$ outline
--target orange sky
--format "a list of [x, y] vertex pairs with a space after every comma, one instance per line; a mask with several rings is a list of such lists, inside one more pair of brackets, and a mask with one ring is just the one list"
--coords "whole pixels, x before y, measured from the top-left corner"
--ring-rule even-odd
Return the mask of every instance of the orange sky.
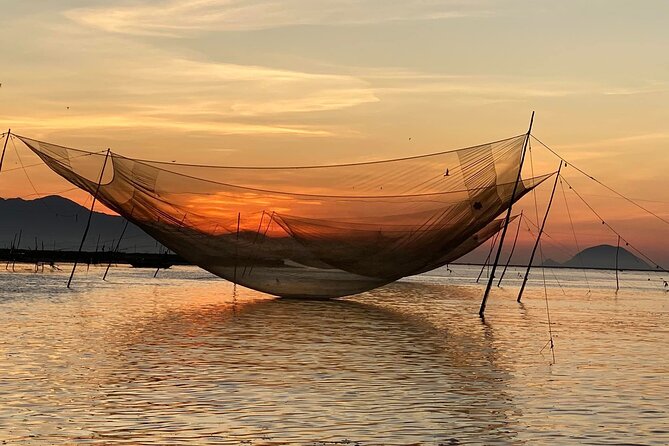
[[[525, 132], [531, 110], [538, 111], [533, 133], [591, 174], [669, 219], [669, 180], [665, 174], [669, 139], [669, 59], [663, 56], [669, 42], [669, 4], [662, 0], [639, 3], [620, 0], [541, 2], [522, 0], [363, 2], [284, 0], [269, 2], [246, 0], [163, 0], [113, 1], [55, 0], [41, 3], [7, 0], [0, 18], [0, 44], [4, 61], [0, 76], [0, 124], [26, 136], [93, 150], [107, 148], [134, 157], [194, 163], [248, 165], [336, 163], [411, 155], [482, 143]], [[655, 258], [669, 264], [669, 226], [620, 201], [567, 168], [564, 174], [613, 226]], [[567, 193], [580, 245], [617, 242], [573, 195]], [[34, 195], [10, 142], [0, 183], [0, 197]], [[573, 251], [574, 242], [561, 191], [557, 196], [547, 232]], [[71, 187], [41, 167], [31, 167], [28, 172], [39, 194], [60, 193]], [[557, 168], [556, 160], [534, 144], [536, 172], [546, 172]], [[26, 165], [39, 160], [18, 143], [18, 154]], [[569, 255], [546, 242], [547, 255], [563, 259]], [[546, 183], [537, 197], [545, 204], [550, 184]], [[535, 213], [531, 196], [523, 207]]]

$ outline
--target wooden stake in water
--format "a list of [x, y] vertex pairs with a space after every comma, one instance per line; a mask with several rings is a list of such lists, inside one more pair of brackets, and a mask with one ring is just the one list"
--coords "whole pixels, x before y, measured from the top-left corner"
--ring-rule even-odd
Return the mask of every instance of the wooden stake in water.
[[108, 149], [105, 156], [102, 168], [100, 174], [99, 179], [93, 198], [89, 214], [85, 228], [75, 260], [69, 279], [68, 278], [67, 288], [70, 288], [71, 282], [73, 278], [78, 262], [87, 234], [89, 230], [94, 209], [97, 198], [98, 193], [100, 188], [107, 162], [110, 155], [110, 149]]
[[512, 192], [506, 216], [493, 266], [489, 278], [480, 307], [479, 316], [483, 319], [488, 297], [495, 277], [496, 268], [499, 261], [511, 215], [513, 202], [515, 200], [519, 182], [521, 181], [521, 176], [527, 147], [529, 143], [534, 116], [534, 112], [532, 112], [531, 118], [528, 130], [523, 143], [517, 177]]
[[619, 277], [618, 273], [619, 259], [620, 241], [621, 239], [619, 234], [617, 240], [617, 245], [615, 263], [616, 284], [616, 292], [620, 291], [619, 290]]
[[242, 214], [238, 213], [237, 224], [236, 234], [235, 253], [235, 262], [234, 267], [233, 282], [235, 286], [237, 283], [237, 268], [238, 260], [239, 242], [240, 220], [241, 215]]
[[487, 256], [476, 280], [476, 283], [479, 283], [480, 278], [482, 277], [483, 272], [486, 268], [487, 266], [489, 270], [489, 262], [493, 251], [495, 246], [497, 237], [500, 234], [496, 234], [491, 240], [491, 244], [489, 252]]
[[114, 249], [113, 252], [110, 252], [110, 259], [103, 276], [103, 281], [106, 280], [107, 275], [112, 263], [113, 257], [116, 252], [118, 252], [119, 247], [123, 236], [128, 226], [129, 221], [126, 218], [125, 223], [120, 236]]
[[522, 295], [524, 291], [529, 275], [535, 254], [540, 242], [541, 237], [548, 217], [554, 196], [559, 179], [562, 166], [562, 161], [560, 161], [559, 167], [556, 173], [556, 176], [553, 188], [550, 197], [547, 208], [534, 245], [521, 286], [517, 299], [517, 302], [521, 302]]
[[523, 211], [522, 211], [518, 218], [518, 223], [517, 230], [515, 235], [513, 244], [510, 253], [499, 280], [497, 286], [500, 287], [505, 274], [508, 268], [516, 247], [519, 235], [521, 225], [523, 216]]

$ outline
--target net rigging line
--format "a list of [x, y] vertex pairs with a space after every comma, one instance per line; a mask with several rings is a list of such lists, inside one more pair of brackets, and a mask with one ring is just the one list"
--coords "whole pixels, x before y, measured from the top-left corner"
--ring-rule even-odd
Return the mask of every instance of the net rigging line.
[[40, 198], [39, 202], [50, 212], [57, 214], [44, 200], [40, 200], [44, 197], [40, 192], [38, 192], [25, 167], [19, 153], [14, 141], [14, 137], [10, 135], [10, 139], [21, 168], [22, 168], [27, 180], [35, 194], [39, 198]]
[[[550, 346], [551, 356], [552, 354], [552, 360], [551, 365], [555, 364], [555, 360], [554, 341], [552, 329], [552, 323], [550, 315], [549, 302], [546, 278], [545, 269], [542, 265], [542, 274], [544, 293], [545, 304], [549, 337], [549, 341], [544, 345], [540, 351], [541, 354], [546, 347], [546, 346]], [[543, 252], [541, 246], [541, 240], [539, 240], [539, 244], [540, 258], [543, 265], [544, 259]], [[558, 284], [562, 290], [562, 288], [558, 280]], [[565, 294], [563, 289], [563, 294]]]
[[[550, 316], [546, 278], [544, 263], [545, 261], [542, 245], [541, 236], [544, 232], [539, 225], [539, 217], [538, 202], [535, 188], [533, 191], [533, 196], [535, 208], [535, 213], [537, 233], [537, 241], [539, 248], [539, 252], [541, 263], [542, 280], [543, 285], [548, 328], [549, 340], [540, 351], [540, 353], [544, 350], [547, 345], [550, 345], [550, 350], [552, 355], [553, 363], [555, 362], [554, 347], [554, 343], [552, 331], [552, 322]], [[532, 176], [534, 172], [533, 155], [531, 145], [531, 141], [528, 141], [528, 148], [530, 156], [530, 165]], [[560, 283], [552, 270], [551, 270], [559, 287], [564, 294], [566, 294]], [[527, 221], [525, 222], [531, 235], [532, 234]], [[531, 259], [528, 268], [527, 275], [529, 275], [529, 268], [531, 268]], [[530, 223], [535, 224], [530, 219], [526, 219]]]
[[[530, 236], [535, 237], [535, 232], [531, 229], [530, 224], [535, 225], [537, 231], [537, 235], [539, 228], [529, 219], [524, 219], [523, 222]], [[544, 240], [540, 240], [538, 248], [540, 255], [541, 264], [540, 268], [543, 270], [545, 268], [543, 264], [545, 260], [542, 247], [542, 244]], [[553, 242], [552, 246], [559, 249], [565, 253], [573, 256], [572, 252], [569, 251], [559, 245], [557, 241], [551, 240]], [[563, 293], [566, 294], [563, 287], [560, 282], [552, 268], [550, 270], [556, 283]], [[549, 234], [548, 235], [545, 230], [542, 232], [542, 236], [545, 235], [551, 238]]]
[[[578, 253], [572, 250], [574, 249], [560, 242], [554, 237], [544, 229], [542, 236], [546, 236], [550, 241], [551, 246], [555, 248], [560, 250], [564, 254], [569, 256], [573, 256]], [[530, 223], [538, 232], [539, 228], [532, 220], [526, 218], [524, 221], [526, 227], [530, 235], [534, 236], [534, 233], [530, 227]]]
[[603, 224], [616, 235], [620, 237], [622, 241], [624, 241], [626, 245], [632, 249], [650, 263], [655, 266], [656, 269], [669, 273], [669, 271], [653, 260], [648, 256], [629, 242], [622, 234], [612, 227], [582, 196], [564, 177], [561, 177], [567, 185], [577, 196]]
[[[577, 252], [579, 253], [581, 252], [577, 238], [575, 229], [566, 194], [561, 176], [559, 180], [564, 200], [567, 213], [569, 219], [572, 232]], [[579, 262], [581, 265], [586, 283], [588, 288], [588, 293], [591, 293], [591, 290], [585, 267], [584, 266], [583, 261], [581, 257], [579, 257]]]
[[[9, 172], [23, 169], [27, 169], [41, 166], [45, 166], [45, 162], [41, 162], [37, 163], [29, 164], [17, 167], [9, 168], [7, 169], [3, 167], [2, 172]], [[68, 159], [72, 159], [79, 158], [87, 156], [97, 155], [102, 154], [106, 152], [106, 150], [102, 150], [97, 152], [87, 152], [83, 154], [68, 157]], [[11, 138], [13, 139], [14, 134]]]
[[642, 210], [653, 216], [663, 222], [669, 225], [669, 220], [668, 220], [631, 199], [587, 173], [583, 170], [569, 162], [560, 155], [554, 150], [537, 138], [532, 135], [532, 139], [533, 138], [554, 155], [566, 163], [585, 176], [616, 195], [632, 204]]

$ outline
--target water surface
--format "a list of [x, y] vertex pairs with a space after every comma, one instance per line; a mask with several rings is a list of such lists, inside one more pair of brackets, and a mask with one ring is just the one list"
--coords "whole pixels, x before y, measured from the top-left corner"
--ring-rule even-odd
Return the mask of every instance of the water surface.
[[73, 290], [66, 290], [67, 272], [0, 271], [0, 434], [1, 444], [242, 444], [265, 445], [302, 444], [418, 445], [489, 444], [669, 444], [669, 398], [668, 295], [658, 274], [625, 272], [621, 276], [622, 291], [616, 293], [613, 271], [546, 270], [547, 292], [555, 344], [556, 364], [551, 364], [545, 295], [541, 272], [537, 270], [521, 305], [516, 303], [517, 271], [508, 272], [509, 282], [493, 291], [484, 323], [476, 316], [484, 284], [476, 284], [477, 267], [458, 266], [411, 278], [349, 299], [334, 301], [306, 301], [277, 299], [232, 285], [193, 267], [173, 268], [152, 279], [153, 271], [120, 267], [112, 270], [107, 283], [100, 280], [103, 271], [95, 267], [76, 276]]

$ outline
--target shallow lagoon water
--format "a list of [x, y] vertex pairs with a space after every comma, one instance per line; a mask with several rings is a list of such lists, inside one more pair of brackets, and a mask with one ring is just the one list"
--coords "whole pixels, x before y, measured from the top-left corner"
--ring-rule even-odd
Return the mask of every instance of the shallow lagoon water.
[[290, 445], [353, 444], [367, 445], [548, 444], [669, 444], [669, 296], [658, 273], [621, 273], [621, 290], [616, 295], [613, 271], [545, 270], [557, 363], [551, 364], [545, 299], [541, 271], [536, 269], [522, 305], [515, 302], [518, 285], [517, 270], [510, 271], [505, 286], [493, 290], [484, 323], [476, 315], [485, 283], [475, 284], [478, 267], [457, 266], [410, 278], [361, 295], [337, 301], [309, 301], [277, 299], [233, 285], [192, 267], [173, 268], [152, 278], [153, 271], [120, 267], [112, 269], [107, 283], [100, 280], [103, 270], [95, 267], [77, 274], [72, 291], [65, 288], [68, 272], [32, 273], [27, 265], [24, 271], [0, 273], [0, 444], [215, 444]]

